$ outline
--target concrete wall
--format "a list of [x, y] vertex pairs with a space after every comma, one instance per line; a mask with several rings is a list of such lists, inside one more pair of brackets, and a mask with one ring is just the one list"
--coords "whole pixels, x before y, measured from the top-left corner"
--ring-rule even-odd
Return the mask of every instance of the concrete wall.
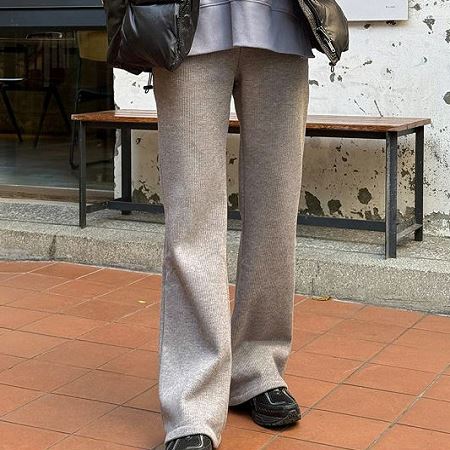
[[[426, 232], [437, 235], [450, 236], [450, 0], [439, 0], [434, 2], [410, 1], [408, 22], [355, 22], [350, 25], [350, 50], [344, 54], [334, 73], [330, 72], [326, 57], [319, 53], [310, 62], [310, 113], [385, 116], [430, 117], [433, 123], [425, 130], [425, 198]], [[313, 214], [338, 216], [350, 218], [384, 218], [384, 143], [380, 141], [306, 138], [303, 189], [300, 209]], [[141, 201], [160, 201], [157, 152], [157, 135], [151, 132], [134, 132], [133, 177], [133, 190], [135, 199]], [[117, 69], [114, 76], [117, 108], [154, 109], [155, 105], [152, 91], [146, 95], [142, 89], [147, 80], [146, 74], [136, 77]], [[399, 142], [399, 175], [400, 179], [399, 210], [401, 215], [408, 216], [412, 213], [413, 203], [412, 185], [414, 180], [414, 140], [410, 137], [400, 137]], [[229, 136], [227, 148], [228, 160], [229, 204], [237, 207], [238, 191], [238, 136]], [[120, 170], [120, 151], [116, 163], [116, 177]]]

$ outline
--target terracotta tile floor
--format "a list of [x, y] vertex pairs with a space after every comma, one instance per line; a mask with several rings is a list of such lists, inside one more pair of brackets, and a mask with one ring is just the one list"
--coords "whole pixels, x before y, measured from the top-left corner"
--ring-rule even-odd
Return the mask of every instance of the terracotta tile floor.
[[[164, 434], [158, 397], [158, 357], [160, 290], [160, 275], [58, 262], [16, 262], [0, 261], [0, 450], [110, 450], [163, 449]], [[450, 318], [446, 317], [340, 301], [309, 298], [298, 295], [295, 299], [294, 339], [285, 379], [302, 407], [303, 419], [295, 425], [276, 430], [270, 430], [257, 426], [246, 414], [230, 408], [220, 450], [321, 450], [344, 449], [405, 450], [425, 449], [440, 450], [450, 449]], [[230, 285], [230, 299], [233, 306], [234, 286]]]

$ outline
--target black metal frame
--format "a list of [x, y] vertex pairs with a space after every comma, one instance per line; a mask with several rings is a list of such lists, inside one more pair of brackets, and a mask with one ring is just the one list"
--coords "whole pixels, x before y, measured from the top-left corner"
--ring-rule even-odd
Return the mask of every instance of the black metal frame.
[[[306, 129], [306, 136], [375, 139], [384, 139], [386, 143], [385, 213], [385, 220], [377, 220], [351, 219], [332, 217], [322, 217], [299, 214], [297, 221], [300, 224], [341, 228], [376, 231], [385, 233], [385, 258], [396, 258], [397, 243], [402, 239], [413, 233], [416, 241], [423, 241], [423, 182], [424, 160], [424, 126], [419, 126], [403, 131], [392, 131], [386, 132], [319, 129]], [[131, 129], [157, 130], [157, 123], [129, 123], [87, 122], [79, 121], [78, 126], [80, 155], [79, 178], [79, 227], [86, 228], [86, 217], [87, 213], [105, 209], [121, 210], [123, 214], [128, 214], [132, 211], [142, 211], [164, 213], [164, 205], [157, 205], [137, 203], [132, 203], [131, 156]], [[104, 128], [121, 128], [122, 155], [122, 174], [121, 178], [122, 196], [116, 199], [87, 205], [86, 200], [86, 126]], [[398, 223], [397, 204], [398, 178], [397, 180], [398, 137], [415, 133], [415, 220]], [[240, 219], [240, 211], [228, 210], [228, 217], [232, 219]], [[229, 126], [229, 133], [239, 133], [239, 127]]]
[[[398, 242], [413, 233], [416, 241], [423, 241], [423, 190], [424, 156], [424, 125], [406, 130], [385, 132], [340, 130], [306, 130], [306, 136], [376, 139], [383, 139], [386, 143], [385, 159], [386, 163], [385, 192], [385, 220], [380, 221], [357, 219], [344, 219], [332, 217], [299, 216], [298, 223], [323, 226], [385, 232], [385, 258], [395, 258]], [[402, 223], [398, 222], [397, 205], [398, 181], [397, 176], [398, 152], [398, 137], [404, 136], [415, 133], [415, 217], [413, 221], [406, 221]]]
[[0, 0], [0, 27], [4, 30], [17, 29], [56, 29], [60, 30], [67, 29], [81, 29], [85, 28], [89, 29], [102, 28], [106, 27], [106, 18], [104, 9], [100, 0]]

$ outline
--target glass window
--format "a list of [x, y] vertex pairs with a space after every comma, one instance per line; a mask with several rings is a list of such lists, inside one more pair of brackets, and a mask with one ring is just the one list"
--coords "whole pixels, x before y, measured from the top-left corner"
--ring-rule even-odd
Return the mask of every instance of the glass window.
[[[31, 31], [1, 27], [0, 35], [0, 186], [7, 186], [65, 187], [78, 188], [78, 152], [74, 125], [70, 119], [71, 113], [114, 108], [112, 69], [106, 65], [107, 34], [105, 29], [48, 29], [37, 27]], [[88, 160], [87, 179], [88, 189], [113, 190], [113, 167], [115, 130], [88, 129], [87, 142]], [[87, 0], [70, 0], [66, 3], [87, 4]], [[31, 2], [14, 0], [15, 7]], [[55, 0], [39, 3], [56, 4], [62, 0]], [[0, 9], [8, 2], [2, 1]]]

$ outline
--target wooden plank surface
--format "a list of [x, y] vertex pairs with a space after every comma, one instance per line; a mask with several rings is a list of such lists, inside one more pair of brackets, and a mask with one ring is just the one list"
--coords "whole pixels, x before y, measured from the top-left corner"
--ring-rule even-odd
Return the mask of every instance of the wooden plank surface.
[[[431, 119], [427, 118], [395, 117], [361, 116], [341, 115], [307, 115], [307, 129], [320, 129], [358, 131], [372, 131], [376, 132], [401, 131], [411, 129], [420, 126], [426, 125], [431, 123]], [[111, 110], [74, 114], [71, 116], [72, 120], [87, 122], [130, 123], [158, 123], [157, 114], [156, 110], [144, 110], [122, 109], [120, 110]], [[230, 116], [230, 127], [239, 127], [239, 121], [233, 112]]]

